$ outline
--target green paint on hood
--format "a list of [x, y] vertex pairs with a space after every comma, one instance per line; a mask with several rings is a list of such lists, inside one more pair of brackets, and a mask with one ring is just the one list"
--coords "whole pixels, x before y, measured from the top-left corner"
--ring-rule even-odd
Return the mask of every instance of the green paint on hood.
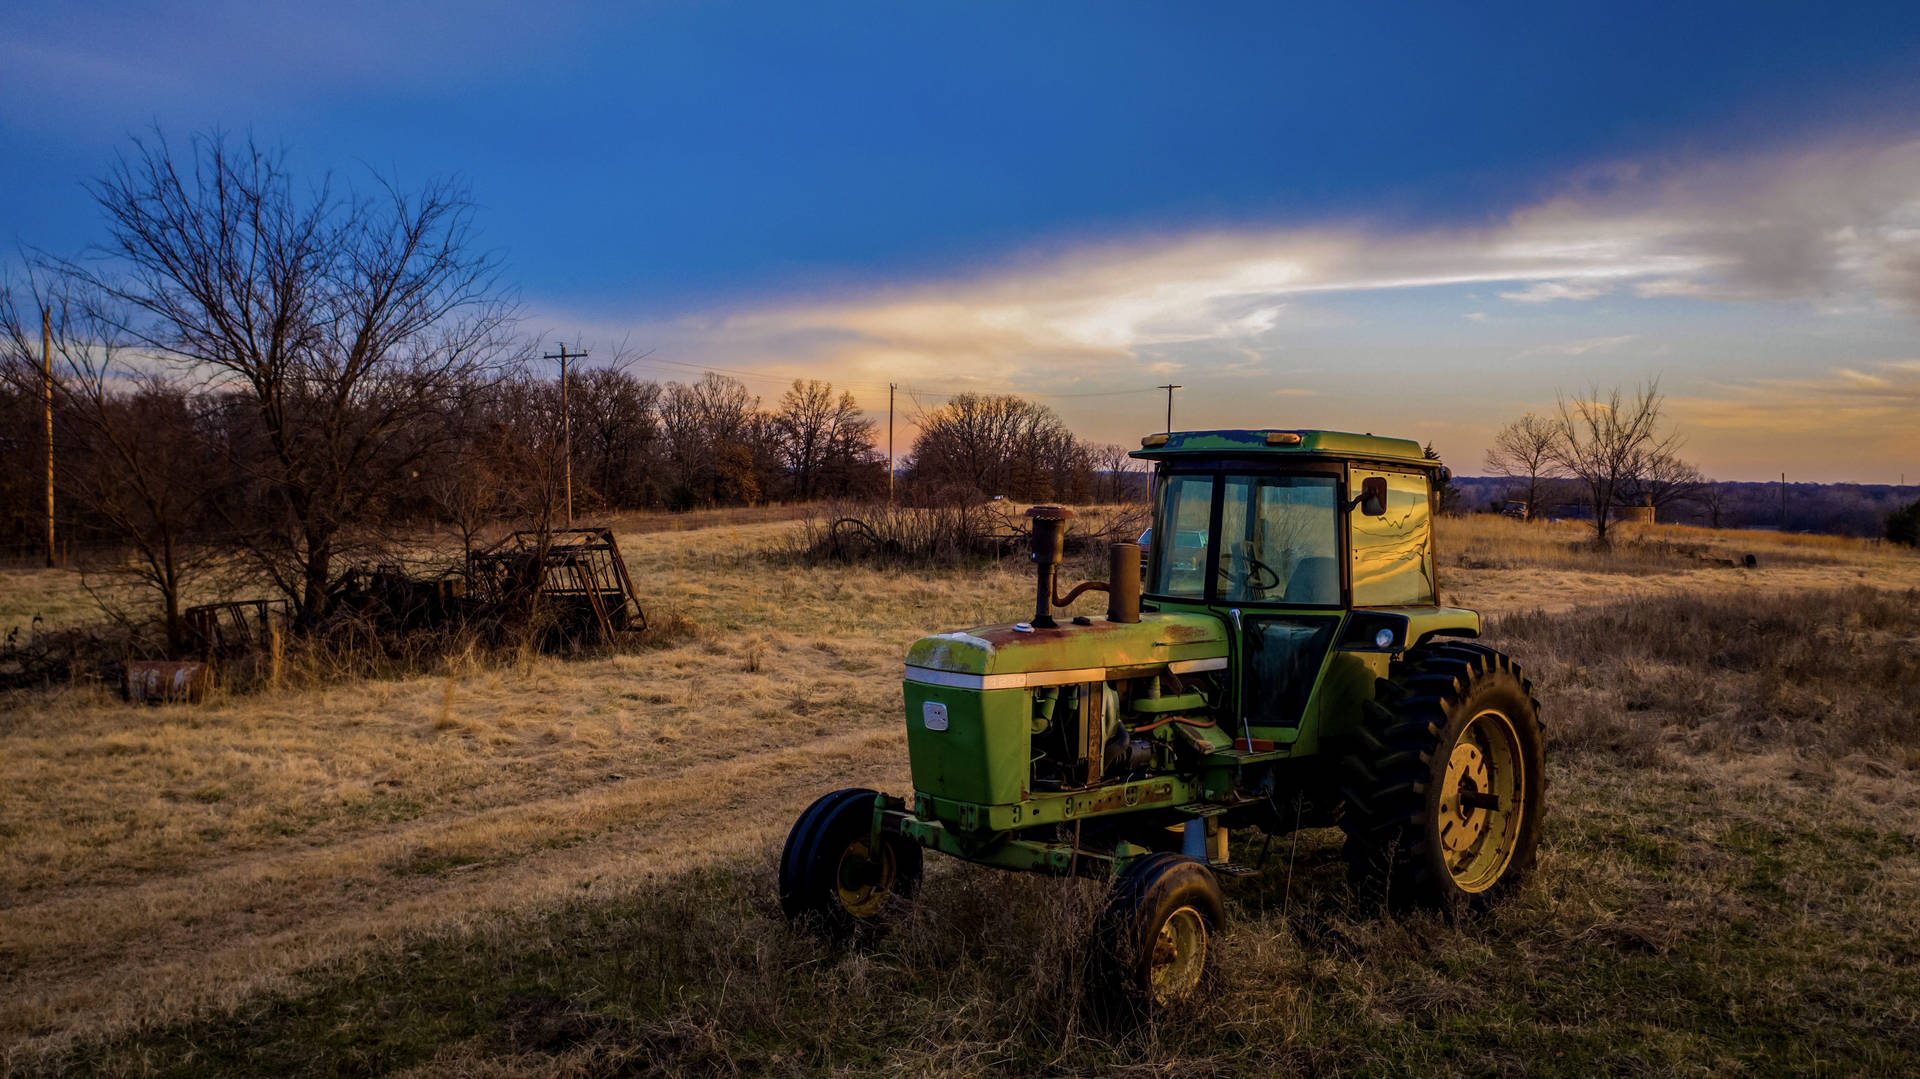
[[1156, 664], [1173, 661], [1221, 657], [1227, 655], [1228, 631], [1222, 620], [1207, 614], [1144, 614], [1138, 624], [1111, 623], [1097, 618], [1084, 627], [1066, 622], [1053, 629], [1016, 630], [1012, 625], [994, 625], [922, 638], [911, 647], [906, 662], [908, 666], [950, 672], [987, 675]]

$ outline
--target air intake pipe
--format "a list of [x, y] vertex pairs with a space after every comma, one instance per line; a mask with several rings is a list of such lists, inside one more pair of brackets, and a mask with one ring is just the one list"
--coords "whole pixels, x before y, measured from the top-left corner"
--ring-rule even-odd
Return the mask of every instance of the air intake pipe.
[[1031, 623], [1035, 628], [1054, 628], [1057, 624], [1049, 613], [1057, 602], [1054, 598], [1057, 568], [1064, 557], [1064, 543], [1067, 523], [1074, 515], [1069, 508], [1042, 504], [1031, 508], [1025, 513], [1031, 522], [1032, 561], [1036, 564], [1036, 608]]
[[1133, 543], [1112, 543], [1109, 548], [1109, 582], [1082, 582], [1062, 597], [1057, 595], [1057, 568], [1064, 558], [1065, 531], [1073, 513], [1065, 507], [1047, 505], [1033, 507], [1025, 513], [1031, 521], [1032, 561], [1036, 564], [1035, 612], [1030, 624], [1036, 628], [1055, 628], [1057, 624], [1050, 613], [1053, 608], [1066, 606], [1086, 591], [1104, 591], [1109, 597], [1107, 620], [1118, 623], [1138, 623], [1140, 603], [1140, 547]]

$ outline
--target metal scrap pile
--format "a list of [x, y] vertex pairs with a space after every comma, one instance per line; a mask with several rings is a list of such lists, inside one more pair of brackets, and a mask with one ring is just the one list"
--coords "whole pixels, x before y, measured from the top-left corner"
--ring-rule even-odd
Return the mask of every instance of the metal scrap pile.
[[576, 528], [548, 532], [518, 531], [469, 559], [467, 569], [470, 602], [501, 612], [536, 618], [545, 628], [543, 639], [549, 648], [601, 645], [646, 628], [646, 620], [612, 532], [608, 529]]
[[[463, 569], [414, 576], [394, 564], [357, 568], [342, 576], [330, 593], [333, 613], [328, 622], [364, 628], [375, 641], [400, 642], [418, 633], [466, 627], [499, 640], [525, 629], [548, 651], [570, 651], [613, 644], [646, 628], [646, 619], [611, 530], [578, 528], [552, 531], [518, 531], [470, 557]], [[264, 652], [288, 619], [284, 601], [250, 600], [191, 607], [183, 613], [196, 658], [179, 661], [134, 661], [127, 664], [125, 686], [129, 699], [154, 702], [199, 700], [211, 682], [214, 664], [242, 663]], [[13, 672], [15, 682], [39, 682], [51, 677], [45, 659], [9, 645], [0, 664], [0, 684]]]

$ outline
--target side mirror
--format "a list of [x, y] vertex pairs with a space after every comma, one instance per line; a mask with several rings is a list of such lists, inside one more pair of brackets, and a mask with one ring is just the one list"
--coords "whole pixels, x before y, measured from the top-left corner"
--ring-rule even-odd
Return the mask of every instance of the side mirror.
[[1360, 504], [1361, 513], [1366, 516], [1383, 516], [1386, 511], [1388, 485], [1385, 477], [1375, 476], [1363, 480]]

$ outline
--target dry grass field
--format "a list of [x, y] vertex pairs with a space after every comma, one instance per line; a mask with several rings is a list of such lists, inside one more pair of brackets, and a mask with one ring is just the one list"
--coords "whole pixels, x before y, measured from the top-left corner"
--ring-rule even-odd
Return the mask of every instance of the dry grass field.
[[[1020, 617], [1031, 593], [1023, 562], [924, 572], [802, 566], [773, 557], [797, 524], [716, 516], [707, 528], [621, 532], [634, 580], [663, 633], [645, 651], [576, 661], [531, 655], [504, 667], [456, 661], [429, 677], [302, 685], [186, 706], [135, 708], [85, 684], [0, 700], [0, 1070], [34, 1074], [1319, 1074], [1912, 1074], [1920, 1071], [1920, 593], [1920, 556], [1851, 540], [1638, 526], [1605, 557], [1580, 548], [1580, 529], [1476, 517], [1443, 524], [1443, 598], [1490, 616], [1489, 639], [1528, 665], [1549, 722], [1550, 818], [1537, 879], [1498, 914], [1458, 923], [1349, 917], [1332, 833], [1310, 832], [1242, 849], [1265, 870], [1228, 888], [1234, 928], [1219, 983], [1191, 1021], [1116, 1035], [1083, 1021], [1073, 957], [1094, 891], [935, 861], [917, 914], [873, 953], [842, 953], [785, 932], [772, 899], [772, 858], [795, 813], [820, 792], [849, 785], [905, 789], [898, 660], [922, 633]], [[0, 631], [43, 611], [51, 623], [85, 616], [72, 575], [11, 570], [0, 577]]]

